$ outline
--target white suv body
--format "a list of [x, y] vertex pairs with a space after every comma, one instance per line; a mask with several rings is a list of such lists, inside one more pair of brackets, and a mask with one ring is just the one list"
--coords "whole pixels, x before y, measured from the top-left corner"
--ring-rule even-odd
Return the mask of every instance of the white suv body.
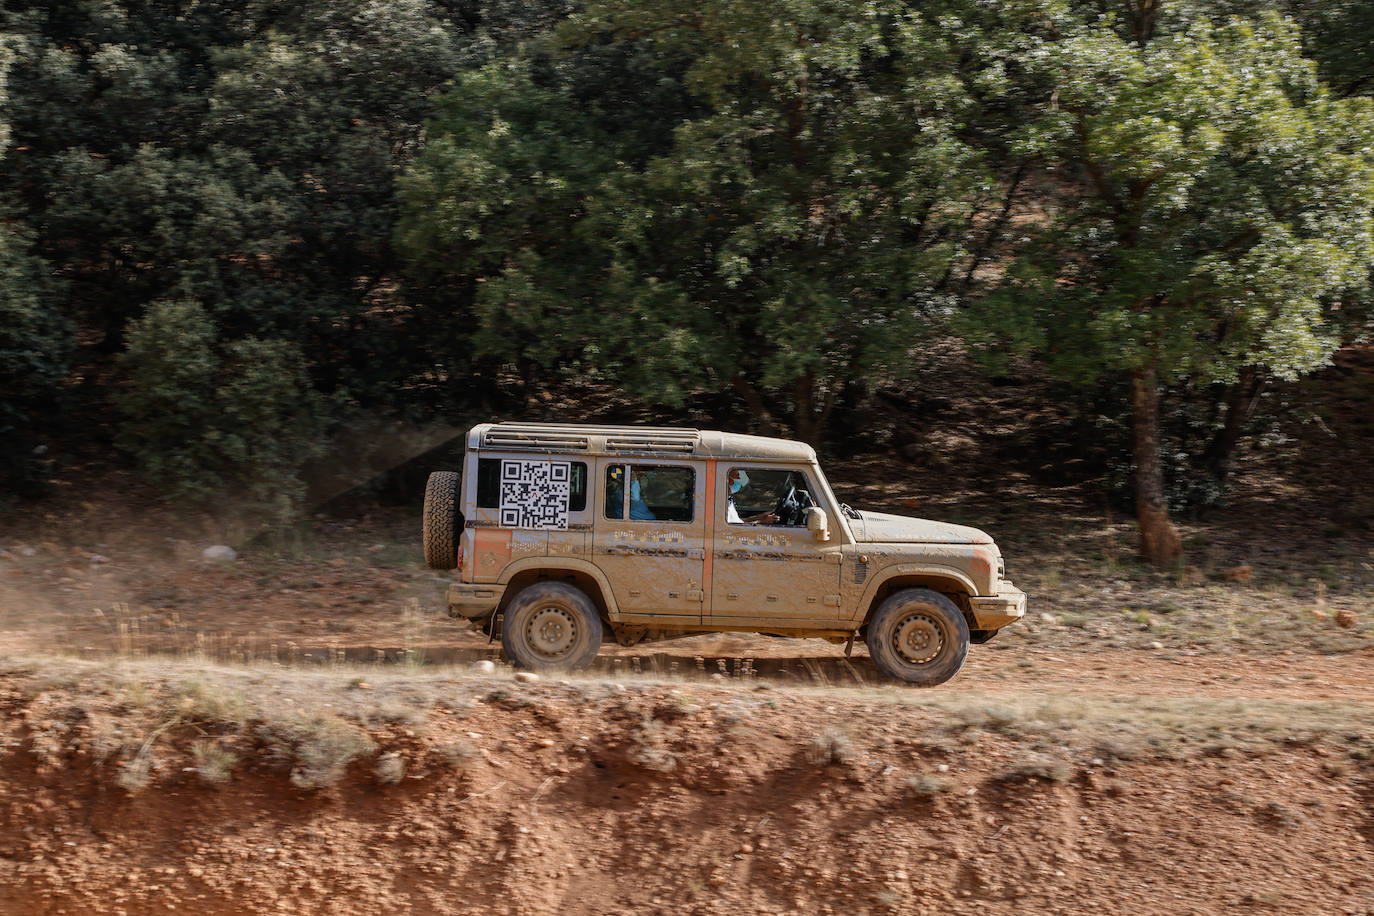
[[850, 509], [837, 501], [809, 445], [793, 441], [696, 429], [498, 423], [475, 426], [468, 434], [463, 474], [435, 472], [426, 495], [425, 542], [430, 566], [458, 569], [448, 595], [450, 613], [489, 625], [500, 619], [503, 642], [516, 663], [535, 668], [577, 667], [589, 662], [607, 629], [623, 644], [706, 632], [741, 631], [848, 641], [863, 634], [876, 663], [885, 673], [918, 684], [942, 683], [959, 670], [971, 642], [982, 642], [1025, 614], [1025, 595], [1004, 577], [1002, 554], [989, 536], [976, 528]]

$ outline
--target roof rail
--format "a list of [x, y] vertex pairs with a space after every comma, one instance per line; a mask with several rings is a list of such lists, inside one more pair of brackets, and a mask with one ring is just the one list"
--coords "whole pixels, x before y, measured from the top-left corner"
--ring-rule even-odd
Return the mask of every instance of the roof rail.
[[481, 433], [481, 443], [484, 448], [503, 449], [589, 452], [596, 448], [607, 452], [688, 455], [696, 453], [701, 443], [701, 433], [698, 429], [673, 427], [653, 428], [626, 426], [579, 424], [502, 423], [488, 425]]
[[605, 441], [605, 446], [608, 451], [660, 452], [683, 454], [691, 454], [695, 451], [698, 439], [697, 435], [685, 436], [651, 434], [638, 436], [628, 435], [608, 436]]
[[587, 436], [573, 432], [545, 427], [524, 427], [504, 424], [488, 430], [483, 439], [484, 446], [491, 448], [537, 448], [585, 451], [589, 449], [589, 440]]

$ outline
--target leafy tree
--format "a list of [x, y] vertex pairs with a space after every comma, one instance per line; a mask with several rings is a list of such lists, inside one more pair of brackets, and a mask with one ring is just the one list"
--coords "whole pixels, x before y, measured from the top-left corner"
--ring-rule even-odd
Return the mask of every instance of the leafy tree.
[[299, 348], [286, 341], [247, 338], [219, 346], [215, 325], [201, 306], [192, 301], [157, 302], [126, 330], [127, 348], [118, 361], [124, 384], [115, 399], [122, 418], [118, 444], [134, 456], [145, 475], [164, 483], [170, 495], [209, 507], [228, 506], [275, 523], [291, 519], [305, 491], [298, 469], [321, 453], [326, 410], [311, 385]]
[[[445, 5], [430, 0], [315, 2], [294, 5], [186, 0], [61, 0], [46, 4], [14, 3], [0, 10], [0, 30], [17, 58], [4, 107], [13, 126], [14, 152], [0, 164], [0, 198], [10, 200], [28, 228], [9, 222], [6, 248], [31, 259], [18, 271], [35, 283], [49, 274], [61, 279], [64, 296], [28, 306], [65, 345], [47, 348], [59, 362], [80, 338], [88, 382], [73, 393], [68, 432], [75, 438], [104, 427], [81, 420], [98, 413], [114, 358], [125, 349], [124, 333], [147, 316], [153, 302], [194, 299], [212, 325], [211, 348], [218, 359], [234, 361], [234, 347], [251, 343], [260, 372], [281, 367], [285, 390], [295, 390], [297, 367], [339, 420], [342, 406], [357, 412], [399, 408], [408, 378], [428, 368], [397, 281], [397, 259], [392, 246], [395, 172], [417, 150], [431, 95], [461, 66], [461, 27]], [[206, 474], [216, 476], [213, 453], [205, 452]], [[149, 443], [136, 450], [145, 468]], [[16, 318], [14, 334], [32, 336]]]
[[1283, 0], [1279, 8], [1302, 25], [1304, 45], [1309, 55], [1318, 62], [1321, 75], [1337, 95], [1374, 95], [1374, 6], [1359, 0]]
[[453, 330], [462, 336], [451, 348], [456, 359], [436, 358], [458, 373], [469, 345], [479, 359], [520, 365], [525, 379], [534, 380], [534, 366], [552, 369], [576, 359], [595, 318], [582, 299], [606, 263], [604, 241], [580, 231], [585, 198], [615, 172], [614, 141], [583, 116], [567, 92], [535, 86], [527, 65], [500, 63], [460, 76], [453, 90], [440, 101], [427, 148], [400, 184], [407, 213], [399, 227], [398, 242], [414, 258], [413, 275], [434, 286], [452, 285], [466, 303], [465, 316], [476, 316], [476, 333], [460, 325]]
[[[399, 232], [402, 245], [419, 267], [448, 264], [452, 285], [470, 284], [480, 330], [472, 343], [479, 353], [532, 360], [551, 370], [578, 358], [590, 360], [644, 398], [677, 404], [688, 389], [736, 390], [768, 427], [773, 416], [785, 417], [804, 440], [819, 441], [844, 385], [878, 381], [904, 367], [908, 349], [929, 315], [948, 306], [951, 276], [979, 189], [987, 185], [979, 159], [958, 134], [967, 97], [950, 72], [954, 61], [938, 27], [897, 4], [843, 5], [796, 0], [766, 10], [727, 3], [592, 4], [558, 29], [559, 56], [545, 69], [498, 66], [461, 83], [430, 129], [431, 143], [401, 186], [407, 212]], [[625, 83], [589, 81], [578, 56], [607, 46], [629, 49], [627, 66], [646, 55], [658, 61], [675, 103], [665, 122], [662, 93], [625, 91]], [[610, 117], [655, 125], [631, 133], [611, 129]]]
[[[54, 306], [57, 289], [43, 260], [33, 254], [31, 233], [4, 197], [0, 195], [0, 487], [17, 490], [30, 488], [39, 482], [46, 463], [40, 457], [47, 447], [38, 441], [44, 418], [59, 400], [59, 387], [68, 367], [67, 326]], [[0, 112], [6, 111], [8, 70], [14, 54], [0, 44]], [[0, 113], [0, 161], [6, 156], [10, 133], [9, 122]]]
[[30, 238], [20, 224], [0, 216], [0, 487], [21, 490], [37, 485], [47, 463], [40, 458], [48, 449], [40, 440], [46, 418], [60, 401], [60, 385], [68, 369], [69, 349], [67, 341], [68, 328], [55, 308], [55, 288], [48, 278], [44, 262], [29, 252]]
[[1142, 555], [1159, 565], [1174, 562], [1181, 547], [1164, 505], [1159, 426], [1160, 385], [1181, 380], [1234, 382], [1245, 376], [1291, 378], [1325, 364], [1338, 342], [1328, 308], [1337, 297], [1365, 284], [1374, 255], [1374, 111], [1367, 99], [1334, 100], [1301, 54], [1298, 30], [1273, 14], [1254, 22], [1204, 23], [1142, 44], [1119, 36], [1109, 23], [1085, 26], [1050, 46], [1041, 63], [1053, 73], [1056, 92], [1020, 138], [1027, 148], [1056, 166], [1060, 177], [1049, 218], [1009, 273], [1003, 291], [967, 320], [971, 337], [988, 343], [1009, 340], [1040, 355], [1060, 375], [1086, 382], [1107, 373], [1121, 373], [1130, 380]]

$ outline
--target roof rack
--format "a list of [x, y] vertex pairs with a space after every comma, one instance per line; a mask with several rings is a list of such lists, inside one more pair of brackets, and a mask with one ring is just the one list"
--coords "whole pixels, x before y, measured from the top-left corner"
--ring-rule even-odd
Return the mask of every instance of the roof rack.
[[657, 432], [652, 434], [607, 436], [605, 442], [606, 451], [661, 452], [683, 454], [692, 454], [695, 450], [700, 437], [694, 431], [688, 434], [676, 434]]
[[538, 448], [587, 451], [590, 446], [589, 438], [584, 434], [580, 434], [564, 429], [545, 427], [533, 427], [503, 424], [489, 429], [484, 436], [483, 443], [488, 448]]
[[481, 434], [481, 443], [484, 448], [559, 451], [600, 451], [618, 453], [691, 455], [697, 452], [701, 443], [701, 431], [691, 428], [668, 427], [660, 428], [580, 424], [497, 423], [485, 428]]

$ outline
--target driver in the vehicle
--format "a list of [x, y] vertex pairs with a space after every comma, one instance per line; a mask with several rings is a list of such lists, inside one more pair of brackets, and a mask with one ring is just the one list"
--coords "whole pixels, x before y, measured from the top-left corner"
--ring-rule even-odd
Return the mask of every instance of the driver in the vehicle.
[[737, 509], [735, 499], [737, 493], [749, 484], [748, 474], [741, 469], [735, 468], [730, 470], [728, 477], [728, 497], [727, 522], [733, 524], [772, 524], [778, 521], [776, 513], [772, 510], [745, 518], [740, 516]]

